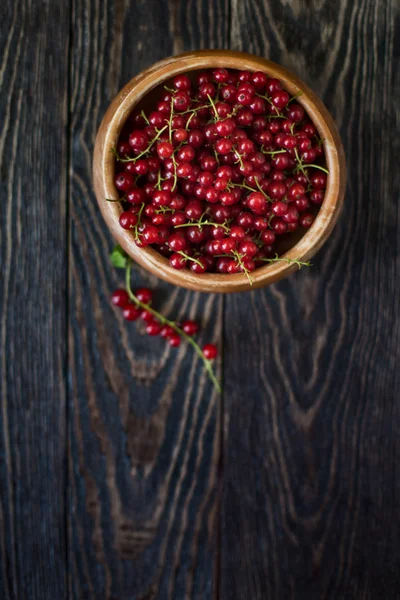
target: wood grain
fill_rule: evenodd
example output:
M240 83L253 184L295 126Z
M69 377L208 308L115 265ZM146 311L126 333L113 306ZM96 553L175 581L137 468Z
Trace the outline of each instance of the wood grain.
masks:
M147 337L133 324L127 324L110 305L109 297L113 289L123 284L123 275L111 267L108 256L113 246L94 197L90 175L95 132L110 101L123 84L146 66L175 51L181 37L186 47L197 46L210 35L202 20L205 10L212 19L212 2L188 12L187 3L149 2L109 2L75 0L73 17L72 105L71 232L69 330L70 381L69 394L70 417L69 448L70 505L69 522L70 594L72 598L147 598L212 598L216 565L217 472L220 444L220 399L213 391L198 361L184 345L177 351ZM155 304L167 315L178 318L194 317L203 322L204 329L199 342L222 339L222 300L218 297L182 292L138 270L135 281L157 288Z
M0 143L1 236L0 241L0 530L0 595L3 600L31 599L52 600L66 597L65 507L66 458L65 380L66 292L66 236L67 102L69 29L69 3L37 3L27 0L12 2L6 0L0 7L1 32L0 37L0 112L1 116Z
M0 4L0 115L0 266L0 598L7 600L146 600L155 599L390 600L400 598L400 427L398 349L400 340L399 297L399 142L396 128L399 118L399 5L397 1L259 0L78 0L59 2L6 1ZM217 399L194 356L184 346L173 352L128 324L110 307L109 293L123 281L107 260L113 244L96 206L90 174L94 136L105 109L116 92L135 73L167 55L193 49L220 47L255 52L294 70L323 99L339 125L345 145L350 176L343 215L331 241L313 261L315 266L265 290L221 298L177 290L138 270L136 279L157 288L156 303L168 316L200 318L205 326L200 341L223 341L224 397Z
M399 175L391 157L398 155L399 143L392 127L400 115L395 99L399 91L398 69L393 59L399 3L389 1L379 5L369 0L354 2L277 2L245 0L232 2L231 47L259 53L292 68L321 96L339 124L348 159L349 181L343 217L330 242L314 261L314 267L264 291L227 297L225 317L225 426L220 597L228 599L371 599L400 597L400 467L399 408L400 382L397 364L400 330L397 284L399 277Z

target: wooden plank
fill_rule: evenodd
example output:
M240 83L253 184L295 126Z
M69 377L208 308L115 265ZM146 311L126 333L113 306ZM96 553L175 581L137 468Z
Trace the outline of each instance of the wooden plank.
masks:
M112 97L129 78L152 63L172 53L200 45L223 44L215 24L204 26L205 15L210 22L215 18L212 3L151 1L131 3L122 1L75 0L73 13L72 116L70 325L70 411L71 417L69 461L70 487L69 539L70 549L70 586L72 598L202 598L212 598L215 572L216 548L217 475L220 438L220 400L212 389L192 351L183 345L179 350L167 349L161 341L147 338L135 324L126 324L110 305L109 297L113 289L123 284L123 275L112 268L108 259L113 244L95 202L91 181L91 157L96 129ZM143 272L137 272L137 282L149 284L157 290L155 303L166 314L177 318L194 317L203 322L202 342L221 339L222 299L179 290L161 282Z
M399 305L399 171L393 157L398 155L399 143L393 126L400 113L395 99L399 88L394 59L395 25L399 6L394 0L381 4L366 0L331 2L274 2L267 0L236 0L232 4L231 47L259 53L295 70L324 100L339 124L348 159L349 181L343 216L330 241L314 260L314 267L265 290L227 298L225 317L224 377L227 432L224 445L221 586L221 599L356 599L399 598L400 580L400 444L399 371L396 364L400 337Z
M52 600L66 597L65 507L66 451L65 354L66 318L66 238L67 108L69 25L69 2L55 3L13 2L1 3L0 69L0 110L1 118L0 151L1 175L0 312L0 595L2 599L31 599Z

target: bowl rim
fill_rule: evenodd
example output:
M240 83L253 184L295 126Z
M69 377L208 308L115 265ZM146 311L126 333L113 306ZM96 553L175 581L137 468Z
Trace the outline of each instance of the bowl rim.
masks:
M320 249L335 225L343 203L346 180L346 170L344 150L337 128L330 114L320 99L299 77L282 66L256 55L226 50L204 50L185 53L164 59L154 64L131 79L116 96L106 112L96 137L93 166L94 184L97 200L103 216L113 236L130 257L152 273L168 282L193 290L209 292L230 292L256 289L277 281L298 269L297 264L282 262L270 263L256 269L251 275L253 281L252 286L244 273L231 275L212 273L196 274L188 269L178 270L172 268L168 260L151 247L138 248L130 232L121 228L118 221L122 208L120 202L108 202L106 198L119 198L114 182L115 158L110 149L116 146L123 125L136 104L164 81L184 72L221 67L240 70L261 71L282 81L283 85L291 95L301 93L297 100L305 109L322 138L329 175L324 200L312 225L294 246L280 257L306 262Z

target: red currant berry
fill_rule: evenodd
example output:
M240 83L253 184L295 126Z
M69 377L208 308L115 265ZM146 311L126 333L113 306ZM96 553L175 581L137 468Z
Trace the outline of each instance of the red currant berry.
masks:
M193 147L189 145L185 145L177 151L177 160L181 162L190 162L194 159L195 155L195 151Z
M231 105L236 103L237 99L237 89L234 85L230 84L227 85L221 89L221 95L222 99Z
M177 253L175 253L171 255L169 259L170 265L174 268L179 270L184 268L186 267L187 259L183 256Z
M259 216L254 218L254 228L258 231L263 231L268 228L268 220L267 218L262 216Z
M174 233L168 238L167 243L171 250L175 252L183 251L187 246L187 241L183 233Z
M157 144L157 152L160 159L166 159L171 157L173 153L174 149L172 144L169 142L161 142Z
M325 189L327 180L326 174L319 172L319 173L315 173L311 176L310 181L311 185L317 190Z
M302 153L302 158L305 163L312 163L316 158L316 153L314 149L312 148L311 148Z
M162 328L160 324L156 321L155 320L148 323L147 322L146 329L146 333L151 336L155 336L160 334Z
M193 244L198 244L204 241L206 237L206 233L204 228L203 228L195 226L191 227L186 228L186 234L188 241L192 243Z
M117 289L119 290L114 291L111 298L113 305L123 308L124 307L130 303L129 295L126 291L122 289Z
M204 211L204 209L203 205L200 201L196 200L191 200L186 206L185 210L185 214L188 219L191 220L195 220L193 221L199 220L202 215Z
M227 268L227 273L231 274L235 274L240 272L241 268L240 269L240 264L236 261L235 260L231 260L228 264L226 268Z
M236 220L237 224L244 229L247 230L253 227L254 222L253 217L250 213L246 212L241 212L238 216Z
M177 143L177 144L185 142L187 139L189 134L187 130L182 128L178 129L176 129L173 133L173 141Z
M219 193L216 188L212 187L211 187L206 190L206 194L205 195L208 202L213 204L218 202L219 198Z
M182 90L183 91L179 91L174 95L173 100L173 108L178 112L183 112L189 109L190 105L191 105L191 101L190 97L187 92Z
M177 90L184 91L189 91L191 88L191 81L186 75L182 74L174 77L173 81L173 85Z
M207 271L208 267L208 262L205 257L200 257L195 260L198 262L191 262L190 267L190 268L193 272L197 274L201 274Z
M261 235L261 240L264 244L268 246L272 246L274 243L276 238L275 234L272 230L268 229L264 231L263 231Z
M133 130L129 137L129 143L133 149L137 152L140 152L146 149L148 144L148 140L146 134L141 130Z
M215 359L218 353L216 346L213 344L207 344L203 347L203 351L204 357L208 360L210 360Z
M161 190L159 191L157 190L153 195L152 199L152 203L156 206L169 206L171 202L171 195L169 191L165 190Z
M288 118L296 123L300 122L304 119L305 113L305 112L302 106L296 103L291 103L288 108Z
M123 191L127 191L128 190L134 185L134 181L133 177L130 173L126 172L122 172L117 175L115 179L115 184L117 188Z
M287 189L286 190L286 185L281 182L277 182L275 181L268 184L267 188L267 192L270 197L271 198L275 200L280 200L285 197Z
M310 200L313 204L317 204L318 205L322 203L324 198L324 191L320 190L315 190L310 193Z
M231 261L232 260L228 257L219 257L216 262L216 272L224 274L228 273L227 267Z
M137 306L132 303L124 306L122 312L124 319L130 321L134 321L138 319L141 315L141 311Z
M286 212L282 217L285 222L289 224L290 223L294 223L298 221L299 219L299 213L296 207L292 205L288 207Z
M288 198L289 201L293 201L299 198L305 194L306 190L304 186L298 183L294 183L289 189L287 194Z
M310 213L304 213L300 216L299 221L299 223L301 227L305 228L309 228L312 224L314 221L314 215L313 215Z
M203 131L202 131L198 129L194 129L189 132L188 139L188 143L194 148L199 148L203 145L205 138Z
M216 90L213 84L208 82L209 83L203 83L199 86L198 91L198 98L202 100L208 100L208 96L209 96L214 99L216 92Z
M227 119L219 121L215 124L215 129L218 135L222 137L225 137L231 135L235 128L235 123L233 119L229 118L227 118Z
M133 228L138 222L138 216L131 211L130 210L122 212L119 218L119 223L121 227L128 230Z
M262 72L258 71L251 74L251 81L255 88L259 91L264 90L266 86L267 82L267 76Z
M218 83L227 83L229 76L227 69L221 68L212 71L212 76L214 80Z
M237 124L243 127L250 127L252 124L254 120L254 115L250 107L248 110L247 108L241 108L238 112L236 118Z
M142 237L143 241L147 244L153 244L157 243L158 240L159 242L159 229L151 225L146 225L143 230L142 233Z
M228 254L235 250L236 246L236 240L232 238L225 238L221 240L221 250L223 254Z
M304 212L309 209L310 204L306 196L304 195L297 198L294 203L296 208L300 213Z
M217 112L219 117L222 119L226 118L231 112L231 107L228 103L224 102L219 102L215 104L215 108Z
M217 141L215 145L215 148L218 153L223 155L227 154L232 151L233 145L233 144L231 140L227 138L222 138Z
M288 205L281 201L274 201L271 206L272 211L276 216L281 217L286 214L288 210Z
M161 337L165 338L169 338L170 336L175 334L175 332L173 328L168 325L164 325L161 329L160 334Z
M168 336L168 344L172 347L179 347L181 342L181 339L179 335L175 332L174 332Z
M287 230L287 225L282 219L278 218L277 218L272 221L271 225L273 230L277 235L281 235L285 233Z
M245 232L243 228L239 226L232 226L230 232L230 237L236 241L238 241L242 240L245 236Z
M149 304L151 301L153 296L153 292L150 289L146 288L139 288L135 293L135 295L139 301L145 304Z
M237 99L238 103L244 106L247 106L251 104L253 100L253 93L252 95L249 91L243 90L242 91L238 91L237 95Z
M261 192L252 192L247 199L247 205L249 209L253 212L258 215L262 215L266 213L267 207L267 202L264 196Z
M255 255L258 250L257 246L254 242L250 241L244 241L239 244L239 253L251 258L251 257Z

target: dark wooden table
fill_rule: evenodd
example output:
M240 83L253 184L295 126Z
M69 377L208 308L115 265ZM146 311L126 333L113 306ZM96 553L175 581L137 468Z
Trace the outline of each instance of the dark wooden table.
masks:
M3 0L1 7L1 111L0 548L0 597L5 600L119 599L334 600L400 598L400 345L399 76L399 2L395 0L280 0ZM167 315L193 316L203 322L202 340L218 340L223 356L217 367L224 380L223 396L215 394L191 351L169 349L125 323L110 305L109 295L121 278L107 260L113 245L93 198L90 161L96 129L110 100L129 78L158 59L184 50L215 47L245 50L266 56L296 71L323 99L338 123L348 158L349 179L344 211L331 240L313 262L315 266L267 289L225 297L196 294L173 288L138 271L136 281L157 287L157 303Z

